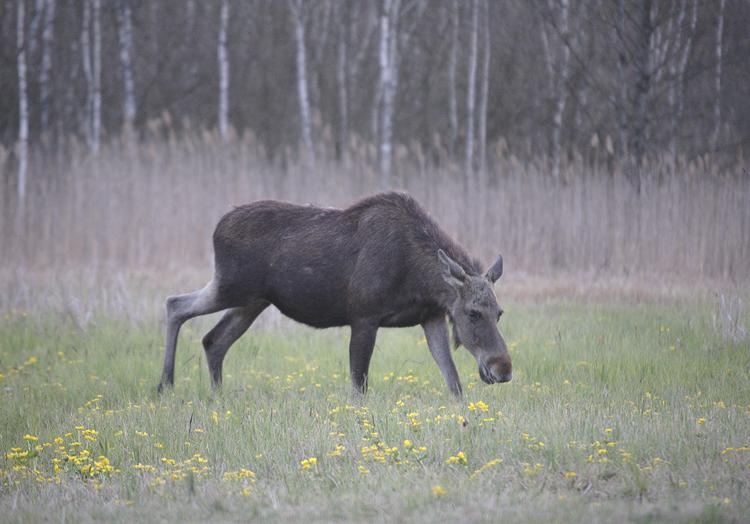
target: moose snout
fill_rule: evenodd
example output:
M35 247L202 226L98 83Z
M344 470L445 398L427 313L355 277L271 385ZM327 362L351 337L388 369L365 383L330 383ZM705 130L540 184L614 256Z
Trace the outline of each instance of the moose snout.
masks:
M492 383L502 383L509 382L512 378L512 366L510 358L496 357L487 361L484 367L485 375L487 376L480 378L487 379L485 382ZM480 375L482 375L481 370L480 368Z

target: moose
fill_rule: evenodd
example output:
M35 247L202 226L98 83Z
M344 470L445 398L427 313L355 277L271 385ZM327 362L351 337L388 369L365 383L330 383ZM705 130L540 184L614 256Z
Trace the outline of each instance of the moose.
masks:
M492 287L504 270L501 255L483 275L480 263L449 237L412 197L403 192L386 192L367 197L345 209L322 208L265 200L234 208L220 219L213 236L215 266L213 279L201 290L166 299L166 347L159 391L173 385L177 338L182 323L196 316L228 310L202 340L213 388L222 385L222 364L229 347L246 331L263 310L272 304L290 319L318 328L350 326L349 358L351 383L356 392L366 393L369 366L379 327L422 326L429 349L452 393L459 398L463 391L452 356L446 316L452 323L455 346L464 345L477 361L481 380L489 384L511 381L513 365L497 325L502 314Z

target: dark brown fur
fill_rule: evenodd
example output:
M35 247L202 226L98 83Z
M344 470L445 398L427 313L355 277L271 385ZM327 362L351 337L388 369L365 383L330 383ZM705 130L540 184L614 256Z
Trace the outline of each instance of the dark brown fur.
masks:
M268 304L273 304L286 316L315 328L351 325L350 357L353 384L357 390L364 391L369 362L377 328L411 326L456 316L450 307L461 294L447 277L446 266L437 255L440 249L465 272L467 279L481 279L481 265L447 235L412 197L404 193L390 192L368 197L343 210L294 205L275 201L261 201L235 208L220 220L214 233L215 273L212 283L199 293L169 298L167 353L162 383L172 383L173 369L169 369L169 344L182 322L195 314L230 308L224 319L203 340L215 384L221 381L221 363L228 348ZM169 332L169 316L177 327ZM497 304L483 304L494 313ZM500 348L507 355L498 332Z

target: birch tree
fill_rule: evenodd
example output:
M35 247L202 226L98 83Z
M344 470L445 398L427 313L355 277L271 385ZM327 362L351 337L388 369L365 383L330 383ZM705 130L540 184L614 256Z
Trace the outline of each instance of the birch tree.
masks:
M93 77L93 97L92 120L92 150L94 154L98 153L100 145L101 125L101 15L101 0L92 0L93 28L93 65L92 69Z
M630 151L634 156L635 163L640 164L646 151L646 138L648 123L648 100L650 95L652 74L650 53L651 47L651 40L653 33L652 10L652 0L642 0L638 5L638 11L636 15L637 26L634 59L636 77L633 96L633 118L630 137ZM639 186L639 180L633 179L637 186Z
M675 49L669 63L668 69L670 80L667 96L670 109L670 118L668 150L674 166L676 165L678 152L677 145L680 123L682 116L684 104L684 77L695 31L697 22L697 0L693 0L691 4L691 15L685 28L684 22L688 8L688 0L684 0L680 3L679 12L675 24L675 34L673 38Z
M470 45L468 71L468 81L466 109L467 113L465 161L465 175L467 182L471 180L474 166L474 117L475 111L476 81L477 52L478 42L478 0L472 0L472 15L470 31Z
M228 107L229 85L229 65L227 47L227 33L229 17L229 0L222 0L220 11L218 42L217 50L219 71L219 93L218 116L218 125L219 133L222 139L226 139L228 134Z
M132 16L130 4L130 0L119 0L117 8L118 37L119 43L119 57L122 70L123 90L123 124L126 135L129 135L133 130L136 113L136 103L134 89L134 85L132 61L133 50L132 23Z
M39 73L40 99L40 115L41 131L43 135L46 135L49 125L50 99L50 75L52 62L51 62L54 34L54 27L56 0L45 0L44 9L44 17L42 33L42 52L41 65Z
M629 99L628 94L628 58L625 34L625 0L618 0L615 26L617 37L617 77L615 115L619 139L620 151L623 156L628 155L628 137L629 133L628 126Z
M99 150L101 126L101 39L100 16L100 0L85 0L83 7L83 16L81 40L82 61L87 88L87 95L85 117L85 126L87 145L92 153L97 154ZM93 31L93 43L92 40L92 29Z
M722 77L722 46L724 23L725 0L719 0L716 30L715 55L715 69L714 76L715 92L713 112L713 129L711 141L711 149L715 150L718 142L721 125L721 99Z
M305 38L305 25L307 16L304 0L289 0L289 4L294 30L296 49L296 61L297 87L299 107L301 134L303 144L308 154L312 156L313 150L311 132L311 124L307 69L307 48Z
M550 88L553 109L552 113L551 146L550 156L552 175L555 180L560 179L562 121L567 101L567 85L569 74L570 53L569 22L569 0L548 0L545 8L546 12L543 21L540 25L541 35ZM553 46L550 36L553 31L560 42Z
M398 52L398 48L396 44L397 36L397 16L400 6L400 0L383 0L380 15L379 70L379 87L380 105L379 132L380 136L379 147L380 168L383 186L388 187L390 183L392 156L392 130L393 104L395 99Z
M18 91L19 117L18 140L18 216L19 223L23 220L25 209L28 162L28 152L29 124L26 69L25 8L25 0L17 0L16 34Z
M455 153L458 137L458 117L456 87L456 79L457 57L459 42L459 17L458 0L452 0L450 13L451 35L451 39L448 66L449 121L449 150L452 156Z
M337 156L340 160L346 154L349 142L348 138L349 128L349 124L348 120L349 114L348 108L349 102L349 61L348 57L349 35L348 28L350 24L350 19L349 4L338 3L338 20L337 63L336 72L338 103L338 125Z
M488 98L490 67L490 55L491 51L489 30L490 26L489 20L490 16L489 9L488 0L483 0L483 51L479 110L478 141L479 171L482 184L487 181L486 165L487 161L486 151Z
M91 49L91 5L90 0L84 0L81 33L81 41L80 48L82 55L81 61L86 85L86 101L84 113L84 129L87 146L91 149L93 141L92 116L93 106L93 79Z

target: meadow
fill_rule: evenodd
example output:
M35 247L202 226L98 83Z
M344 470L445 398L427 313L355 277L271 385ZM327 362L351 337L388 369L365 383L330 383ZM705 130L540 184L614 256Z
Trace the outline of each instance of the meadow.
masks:
M673 164L658 159L645 167L639 194L607 152L597 148L565 165L561 182L552 182L544 162L522 162L497 144L486 177L464 184L460 167L444 161L435 165L420 152L397 148L393 184L412 193L448 232L483 261L504 254L505 274L496 288L505 313L499 323L515 364L511 384L485 386L467 350L454 353L466 393L460 402L451 398L418 328L380 331L365 398L352 395L348 374L348 329L317 331L286 321L270 307L227 355L223 390L212 393L200 340L217 316L190 321L183 329L178 350L175 389L159 397L155 392L162 364L165 296L200 288L210 277L212 227L232 205L268 198L343 207L380 187L372 149L364 144L338 162L321 153L311 165L292 156L272 160L249 135L222 142L209 132L178 137L156 123L154 134L138 146L113 139L94 157L75 141L56 156L36 150L31 157L27 202L18 205L6 151L0 149L0 484L0 522L43 521L336 521L589 522L638 521L747 522L750 506L750 363L748 303L750 270L750 179L743 164L727 170L707 157Z
M454 353L466 393L462 402L451 399L418 329L381 330L374 355L368 395L361 399L350 392L346 346L348 329L317 331L270 318L246 334L231 350L224 365L225 387L218 393L211 392L200 339L215 317L192 321L184 327L178 352L175 390L159 397L155 390L162 358L162 323L156 314L136 319L110 311L88 317L84 325L74 314L8 308L0 322L0 521L128 521L181 520L346 521L589 522L638 521L746 522L750 509L750 353L747 338L736 337L748 324L746 315L733 327L717 322L717 302L710 296L643 300L625 296L586 300L505 293L498 287L505 314L500 323L514 362L514 380L506 385L483 385L473 360L464 348Z

